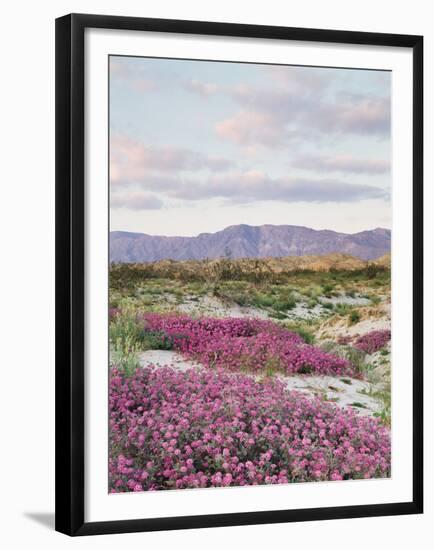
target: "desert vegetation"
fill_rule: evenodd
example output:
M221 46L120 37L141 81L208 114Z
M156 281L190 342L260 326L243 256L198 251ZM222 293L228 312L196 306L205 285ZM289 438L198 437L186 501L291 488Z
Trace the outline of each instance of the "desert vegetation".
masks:
M264 484L385 477L390 476L390 259L369 263L339 254L323 257L311 257L235 260L227 257L218 260L188 261L163 261L145 264L113 264L110 269L110 490L114 492Z

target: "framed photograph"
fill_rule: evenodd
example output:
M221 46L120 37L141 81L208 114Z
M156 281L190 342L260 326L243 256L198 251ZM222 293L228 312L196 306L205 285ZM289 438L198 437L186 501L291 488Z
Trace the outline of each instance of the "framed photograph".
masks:
M422 88L423 38L419 36L74 14L56 19L56 529L70 536L422 513L423 506L422 393Z

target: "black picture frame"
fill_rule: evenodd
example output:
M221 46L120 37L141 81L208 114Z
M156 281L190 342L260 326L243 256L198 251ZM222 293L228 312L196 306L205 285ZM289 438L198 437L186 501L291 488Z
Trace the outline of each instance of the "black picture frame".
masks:
M56 20L56 384L56 530L71 536L271 523L365 517L422 513L423 507L423 289L423 36L418 36L237 24L81 14L70 14ZM85 113L84 108L84 32L86 28L114 29L238 37L384 46L412 48L413 54L413 317L413 497L409 502L223 514L85 523L85 484L84 397L85 391L84 368L84 298L85 292L84 269L85 265L84 248L85 239L84 148Z

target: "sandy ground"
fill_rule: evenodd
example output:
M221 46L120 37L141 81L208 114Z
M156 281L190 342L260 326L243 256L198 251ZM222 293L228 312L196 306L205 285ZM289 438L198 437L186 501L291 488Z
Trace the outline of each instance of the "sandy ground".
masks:
M321 301L325 303L330 303L334 305L340 304L344 305L355 306L366 306L370 304L370 299L359 296L351 297L344 294L334 297L328 298L322 296Z
M387 387L390 368L382 365L383 356L378 353L364 359L376 369L377 377L370 377L370 382L347 377L315 376L300 375L279 377L289 390L297 390L311 396L320 396L342 407L351 407L361 415L371 415L381 411L381 404L370 394ZM341 336L355 337L371 331L390 328L390 303L383 303L374 307L364 306L369 300L357 296L353 298L344 295L327 300L336 303L343 303L360 306L361 320L351 325L346 317L325 318L321 325L316 331L317 340L322 341L330 340L335 341ZM265 319L269 317L266 311L252 307L244 307L217 297L206 295L198 297L184 297L183 303L173 303L177 300L171 296L171 308L188 315L196 315L216 317L245 317ZM191 368L203 368L200 363L187 360L175 351L151 350L139 354L140 365L171 366L183 372ZM304 301L300 300L293 309L288 312L288 318L305 318L322 317L326 310L319 304L309 309Z
M325 320L321 327L316 332L316 336L319 340L330 339L335 341L342 336L350 336L352 337L365 334L375 330L383 330L391 328L391 308L390 303L386 303L372 309L371 314L367 314L367 318L363 318L358 322L352 325L348 323L348 320L344 318L340 319L333 318ZM360 310L363 314L363 310Z
M139 361L141 366L148 366L152 365L160 367L163 366L170 366L182 371L185 371L197 367L202 368L201 364L196 362L190 361L182 357L182 355L177 352L168 350L148 350L139 354Z
M233 302L225 301L217 297L209 295L197 297L185 297L183 303L176 303L176 299L172 296L166 300L166 296L163 298L168 302L179 312L190 315L196 315L220 317L247 317L263 319L273 318L267 310L253 307L241 306ZM295 320L300 319L305 320L316 319L325 316L329 316L330 312L320 304L317 304L313 307L309 307L304 298L300 296L295 306L286 312L286 317L290 320ZM371 301L362 297L350 297L343 294L329 299L324 297L320 300L325 303L338 304L343 304L355 306L367 306Z
M263 319L267 319L268 315L265 311L250 307L244 307L234 303L226 303L216 297L206 295L194 300L187 297L183 303L178 305L176 309L180 312L190 315L194 314L199 315L219 317L230 317L234 318L239 317L246 317Z
M337 378L330 376L293 376L291 377L280 377L289 390L297 390L306 393L311 396L316 395L321 396L330 401L336 402L340 407L351 407L363 415L371 415L374 413L379 412L381 407L375 399L366 394L371 389L372 385L367 382L347 377Z
M370 391L371 385L367 382L346 377L338 378L327 376L309 376L279 376L279 379L286 385L289 390L296 390L305 393L310 396L321 396L326 399L333 402L342 407L351 407L360 414L365 415L371 415L376 412L379 412L380 408L376 400L362 392ZM178 352L161 350L150 350L139 354L139 359L141 366L170 366L181 371L186 371L192 368L203 368L200 363L195 362L184 359Z

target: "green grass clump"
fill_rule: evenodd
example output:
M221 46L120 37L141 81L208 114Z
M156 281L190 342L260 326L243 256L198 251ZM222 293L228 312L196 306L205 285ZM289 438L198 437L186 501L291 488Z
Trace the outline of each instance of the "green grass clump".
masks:
M240 306L247 306L251 304L250 296L246 293L240 292L239 291L225 288L219 288L215 295L220 298L231 301L235 303Z
M389 426L391 425L391 393L390 388L382 390L361 390L361 394L367 395L375 399L379 403L380 407L379 412L375 412L374 416L378 418L385 424Z
M109 337L111 343L122 342L122 346L127 342L133 345L137 344L141 345L143 342L145 334L144 326L138 323L134 314L130 312L126 312L117 315L111 320L109 328Z
M276 299L274 296L270 296L270 295L258 293L253 297L252 304L258 308L262 308L273 307L274 304Z
M361 317L360 318L360 314L356 309L349 314L349 320L350 324L355 324L359 322Z
M370 297L371 304L373 305L377 305L381 302L381 298L379 296L375 295L374 295Z
M138 357L138 353L140 350L139 346L127 341L118 340L113 343L110 352L110 362L121 370L124 371L127 376L131 376L140 365Z
M139 297L140 302L142 306L147 307L147 306L151 306L155 303L155 299L153 295L147 294L141 294Z
M315 341L315 336L313 332L305 327L288 323L286 323L285 326L287 328L292 332L296 333L297 334L308 344L309 344L313 345Z
M286 311L293 309L296 305L296 301L295 297L291 294L289 294L285 297L280 297L273 302L273 309L279 312Z
M146 331L144 324L138 322L135 315L132 312L128 311L117 315L111 320L109 327L109 333L111 361L128 374L132 374L139 365L138 356L139 352L152 349L169 350L173 349L173 340L161 332Z
M336 285L332 284L327 283L323 285L322 290L323 295L329 298L330 297L332 296L335 286Z
M287 316L285 313L278 311L273 311L270 313L270 317L271 317L278 320L282 320L287 318Z
M345 304L339 303L341 304L336 304L335 309L335 310L338 315L345 316L349 314L352 310L353 309L351 305Z

